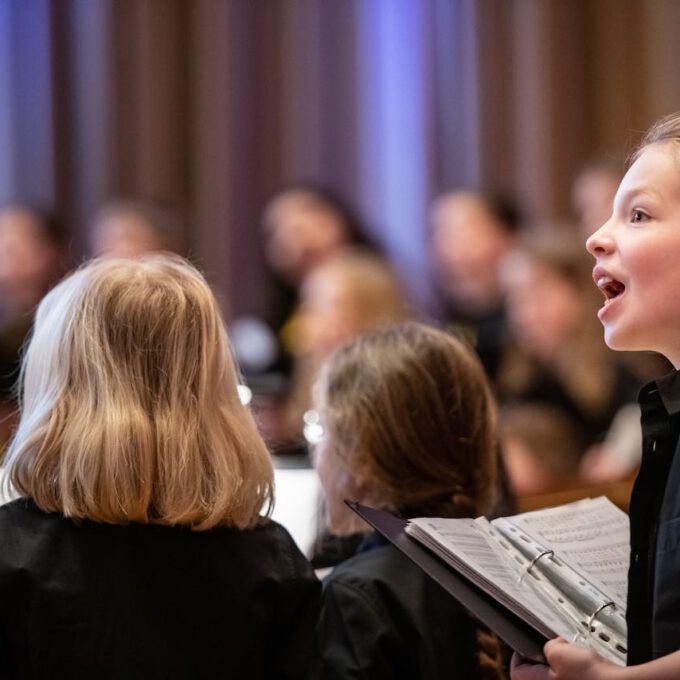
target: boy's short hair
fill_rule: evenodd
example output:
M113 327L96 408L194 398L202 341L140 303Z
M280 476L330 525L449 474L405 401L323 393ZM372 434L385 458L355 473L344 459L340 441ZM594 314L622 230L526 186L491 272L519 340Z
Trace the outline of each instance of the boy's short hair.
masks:
M628 165L631 165L640 155L645 148L653 144L672 142L680 145L680 112L675 112L664 117L655 122L647 131L643 137L640 143L631 156Z
M242 528L255 525L264 506L273 502L273 475L270 457L247 408L239 402L236 371L216 300L200 273L180 257L155 255L136 260L102 259L91 262L64 280L47 295L38 308L34 331L24 358L21 379L21 420L6 455L10 481L20 494L31 497L41 509L113 524L133 522L188 526L200 530L223 524Z

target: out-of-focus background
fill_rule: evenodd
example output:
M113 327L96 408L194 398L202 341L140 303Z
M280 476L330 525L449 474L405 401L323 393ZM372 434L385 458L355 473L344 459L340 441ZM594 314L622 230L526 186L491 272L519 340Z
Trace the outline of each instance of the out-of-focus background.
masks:
M521 498L601 484L625 484L611 492L624 508L639 454L635 393L640 384L666 368L655 356L614 357L604 345L594 312L598 305L582 243L607 217L628 154L651 121L680 108L680 2L663 0L0 0L0 345L0 441L10 435L16 405L12 391L21 347L36 303L59 276L91 255L173 250L187 256L202 269L218 294L262 431L273 450L288 457L279 469L280 509L307 531L316 510L315 477L298 463L318 434L311 391L321 362L335 347L370 328L413 317L435 323L467 339L480 355L500 403L502 438L510 485Z
M571 217L570 184L582 164L604 156L620 164L635 133L659 116L680 107L680 44L675 31L680 22L680 5L672 0L301 0L60 0L1 0L0 9L0 200L29 199L55 207L68 225L75 256L89 253L88 225L102 202L123 196L161 200L176 206L185 219L187 245L229 301L230 313L263 312L266 304L260 212L267 198L283 185L303 181L319 182L347 198L361 212L372 233L389 251L421 300L428 297L425 245L427 205L439 191L460 185L490 186L515 194L533 220Z

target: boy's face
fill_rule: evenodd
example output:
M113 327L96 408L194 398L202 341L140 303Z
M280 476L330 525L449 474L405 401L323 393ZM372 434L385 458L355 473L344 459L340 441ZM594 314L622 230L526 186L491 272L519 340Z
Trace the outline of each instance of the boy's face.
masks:
M605 340L610 347L619 350L649 350L662 352L676 367L680 367L680 156L675 147L666 142L647 147L627 172L617 192L611 218L587 240L587 249L597 259L593 274L596 283L605 295L605 304L597 314L605 328Z

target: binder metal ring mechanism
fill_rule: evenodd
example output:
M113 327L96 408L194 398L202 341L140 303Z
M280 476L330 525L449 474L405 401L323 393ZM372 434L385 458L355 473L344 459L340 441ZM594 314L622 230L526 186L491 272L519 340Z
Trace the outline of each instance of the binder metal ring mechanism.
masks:
M527 573L529 573L534 566L544 557L554 555L554 550L547 549L542 551L532 559L518 579L518 583L522 582Z

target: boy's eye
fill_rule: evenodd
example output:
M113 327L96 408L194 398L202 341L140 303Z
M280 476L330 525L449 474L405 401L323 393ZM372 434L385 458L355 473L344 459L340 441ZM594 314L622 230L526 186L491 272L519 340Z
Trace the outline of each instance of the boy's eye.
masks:
M637 223L645 221L648 217L646 213L638 209L632 210L631 221Z

